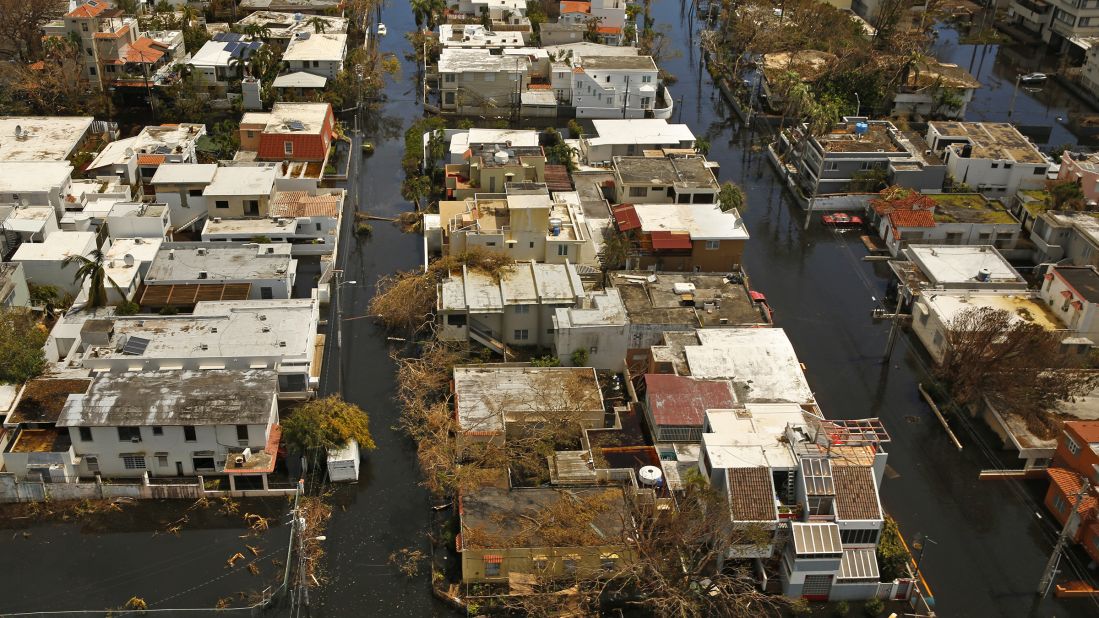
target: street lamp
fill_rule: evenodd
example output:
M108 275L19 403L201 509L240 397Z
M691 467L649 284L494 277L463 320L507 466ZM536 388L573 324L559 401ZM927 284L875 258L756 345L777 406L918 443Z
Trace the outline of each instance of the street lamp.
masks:
M340 290L343 286L357 284L357 280L341 281L344 272L342 269L334 270L335 284L335 295L334 302L336 306L336 322L335 326L337 359L337 368L338 387L342 392L342 364L341 360L342 354L342 321L343 317L342 302L342 298Z
M859 116L861 112L861 100L858 93L854 91L854 97L855 95L857 105L856 112L855 116Z
M913 547L918 548L919 554L916 560L915 568L918 577L920 574L920 568L926 547L926 543L937 544L937 542L930 538L925 536L921 539L918 534L917 537L913 542Z

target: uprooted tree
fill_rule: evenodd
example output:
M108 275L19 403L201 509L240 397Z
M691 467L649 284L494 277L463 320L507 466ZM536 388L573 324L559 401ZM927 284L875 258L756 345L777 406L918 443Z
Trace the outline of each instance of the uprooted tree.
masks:
M1087 393L1099 385L1099 373L1089 367L1090 357L1063 343L1066 332L1045 329L1025 308L1013 314L1005 310L986 307L974 307L961 312L947 325L944 357L936 372L937 377L945 384L955 400L964 404L974 404L985 398L1024 418L1029 428L1041 435L1051 435L1056 429L1048 411L1058 403Z
M305 453L339 449L346 446L350 440L355 440L361 449L372 450L375 446L369 427L369 417L361 408L336 396L330 396L312 400L296 408L290 416L281 421L284 443L295 451Z

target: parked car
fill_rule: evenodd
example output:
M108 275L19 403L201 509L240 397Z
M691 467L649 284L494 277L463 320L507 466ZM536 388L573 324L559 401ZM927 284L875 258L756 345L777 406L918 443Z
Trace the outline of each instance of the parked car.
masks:
M835 227L861 227L863 223L861 217L850 215L846 213L836 213L832 214L827 214L822 216L822 221L825 225L829 225Z
M1043 83L1049 78L1046 74L1038 72L1033 72L1021 76L1019 79L1022 84L1038 84Z

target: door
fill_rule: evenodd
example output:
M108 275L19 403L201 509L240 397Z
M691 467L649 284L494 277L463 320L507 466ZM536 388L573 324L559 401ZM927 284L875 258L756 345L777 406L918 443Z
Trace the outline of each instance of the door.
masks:
M815 601L825 601L829 598L833 577L832 575L806 575L802 590L802 597L808 600Z
M175 463L177 476L184 476L184 472L183 465L181 461L176 461Z
M256 200L245 200L245 214L249 216L259 216L259 202Z
M273 289L270 287L261 287L260 290L261 295L261 299L273 299Z

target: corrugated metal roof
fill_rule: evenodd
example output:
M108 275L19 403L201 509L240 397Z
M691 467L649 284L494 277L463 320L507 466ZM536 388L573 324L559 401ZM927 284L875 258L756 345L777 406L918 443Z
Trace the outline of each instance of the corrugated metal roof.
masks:
M675 426L702 426L706 409L730 409L737 400L728 381L718 380L704 380L668 374L645 374L647 392L646 400L653 418L658 425Z
M661 250L690 250L692 247L691 237L689 233L679 233L667 231L653 231L650 235L653 248Z
M791 525L795 551L797 555L807 556L825 554L839 556L843 551L839 528L835 523L809 523L795 522Z
M619 231L627 231L641 228L641 223L633 204L624 204L614 207L612 211Z

